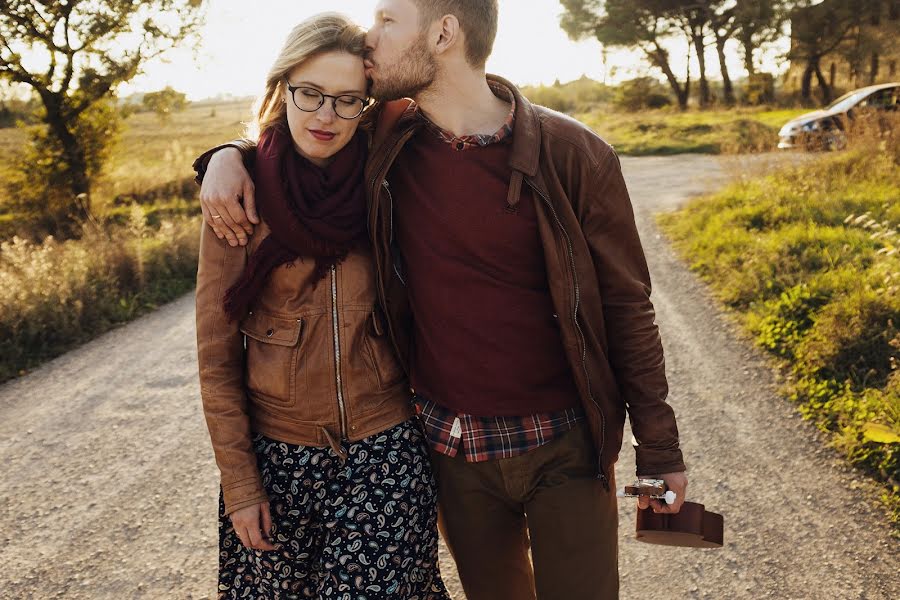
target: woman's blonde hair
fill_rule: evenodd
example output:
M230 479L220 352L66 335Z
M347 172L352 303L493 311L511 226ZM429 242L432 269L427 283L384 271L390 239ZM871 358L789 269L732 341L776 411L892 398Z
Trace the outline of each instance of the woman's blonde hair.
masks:
M287 108L283 101L287 89L285 81L288 73L297 66L310 59L323 53L335 51L349 53L361 57L365 55L366 41L366 32L342 13L328 12L313 16L297 25L290 33L269 72L266 79L265 91L254 107L254 120L248 127L247 136L252 139L256 139L264 132L273 127L283 127L287 130Z

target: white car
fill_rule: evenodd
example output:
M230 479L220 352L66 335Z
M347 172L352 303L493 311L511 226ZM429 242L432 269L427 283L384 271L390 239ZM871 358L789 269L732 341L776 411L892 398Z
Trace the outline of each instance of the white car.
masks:
M840 97L823 109L804 114L786 123L779 132L779 149L805 148L809 150L820 149L833 150L845 148L847 141L847 131L851 121L857 117L859 113L868 113L874 111L900 111L900 82L868 86L849 92Z

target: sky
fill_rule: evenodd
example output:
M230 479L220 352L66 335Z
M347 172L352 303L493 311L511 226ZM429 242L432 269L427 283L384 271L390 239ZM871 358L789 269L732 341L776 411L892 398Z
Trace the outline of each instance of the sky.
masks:
M365 26L371 25L375 0L331 0L327 2L312 2L308 0L210 0L207 4L207 19L201 31L199 48L196 52L186 48L168 53L166 61L157 61L146 66L144 74L119 89L120 96L161 89L168 85L187 94L192 101L219 95L250 96L260 92L265 74L291 28L306 17L324 10L339 10ZM572 42L558 25L562 9L558 0L500 0L500 19L498 35L493 54L488 63L488 71L501 75L519 85L550 84L558 79L563 82L586 76L611 83L646 74L647 67L639 52L610 50L604 67L601 45L595 40ZM736 50L728 66L733 78L744 73ZM711 70L718 74L717 64L711 51L708 61ZM684 59L676 63L676 73L683 73ZM772 71L775 66L768 57L766 67ZM673 58L683 53L673 51Z

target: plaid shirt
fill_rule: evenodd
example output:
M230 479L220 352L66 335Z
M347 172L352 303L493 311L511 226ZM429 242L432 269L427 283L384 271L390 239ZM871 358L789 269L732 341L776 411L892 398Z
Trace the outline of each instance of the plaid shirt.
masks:
M585 418L581 407L554 412L512 417L480 417L456 412L417 396L416 404L429 443L434 451L454 457L461 447L468 462L479 462L517 456L539 447L571 429ZM417 116L425 121L427 129L449 144L457 151L463 151L509 140L512 136L516 106L512 90L491 81L491 88L496 96L511 103L511 109L505 122L493 135L477 134L458 137L451 133L443 130L429 120L421 111L414 107Z
M462 151L497 143L507 140L512 137L516 106L515 98L511 90L496 82L489 82L491 89L497 97L511 104L511 108L505 121L493 135L481 134L475 134L458 137L451 133L443 130L427 118L417 105L413 105L413 109L418 117L424 121L428 130L449 144L457 151Z
M480 462L517 456L538 448L571 429L585 418L581 407L556 412L512 417L479 417L453 411L417 396L416 401L420 419L423 424L429 444L434 451L453 457L462 448L467 462Z

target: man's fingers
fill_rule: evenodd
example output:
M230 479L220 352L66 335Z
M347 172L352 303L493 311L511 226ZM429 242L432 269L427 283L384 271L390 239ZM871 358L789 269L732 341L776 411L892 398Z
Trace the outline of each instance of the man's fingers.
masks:
M655 513L664 514L675 514L679 512L683 503L683 499L678 499L671 505L666 504L663 500L651 499L651 507Z
M254 224L259 224L260 220L256 211L255 194L255 187L248 176L243 189L244 209L250 222Z
M203 201L201 201L201 211L204 221L214 232L218 239L223 239L224 237L221 232L220 232L216 223L217 219L213 219L210 212Z
M650 499L646 497L640 495L637 499L637 504L639 509L645 509L649 507L650 505Z
M224 203L231 218L241 229L234 232L240 237L240 234L251 235L253 231L253 226L249 221L246 213L244 209L241 205L239 196L235 196Z
M221 203L222 211L222 219L227 227L230 227L233 233L237 238L242 246L246 245L248 232L246 228L250 228L250 233L252 233L252 226L247 222L245 214L236 197L227 200Z
M210 207L213 214L213 219L219 223L218 226L224 235L228 242L232 247L240 245L238 231L245 235L242 228L236 225L221 201L214 203L210 203Z

